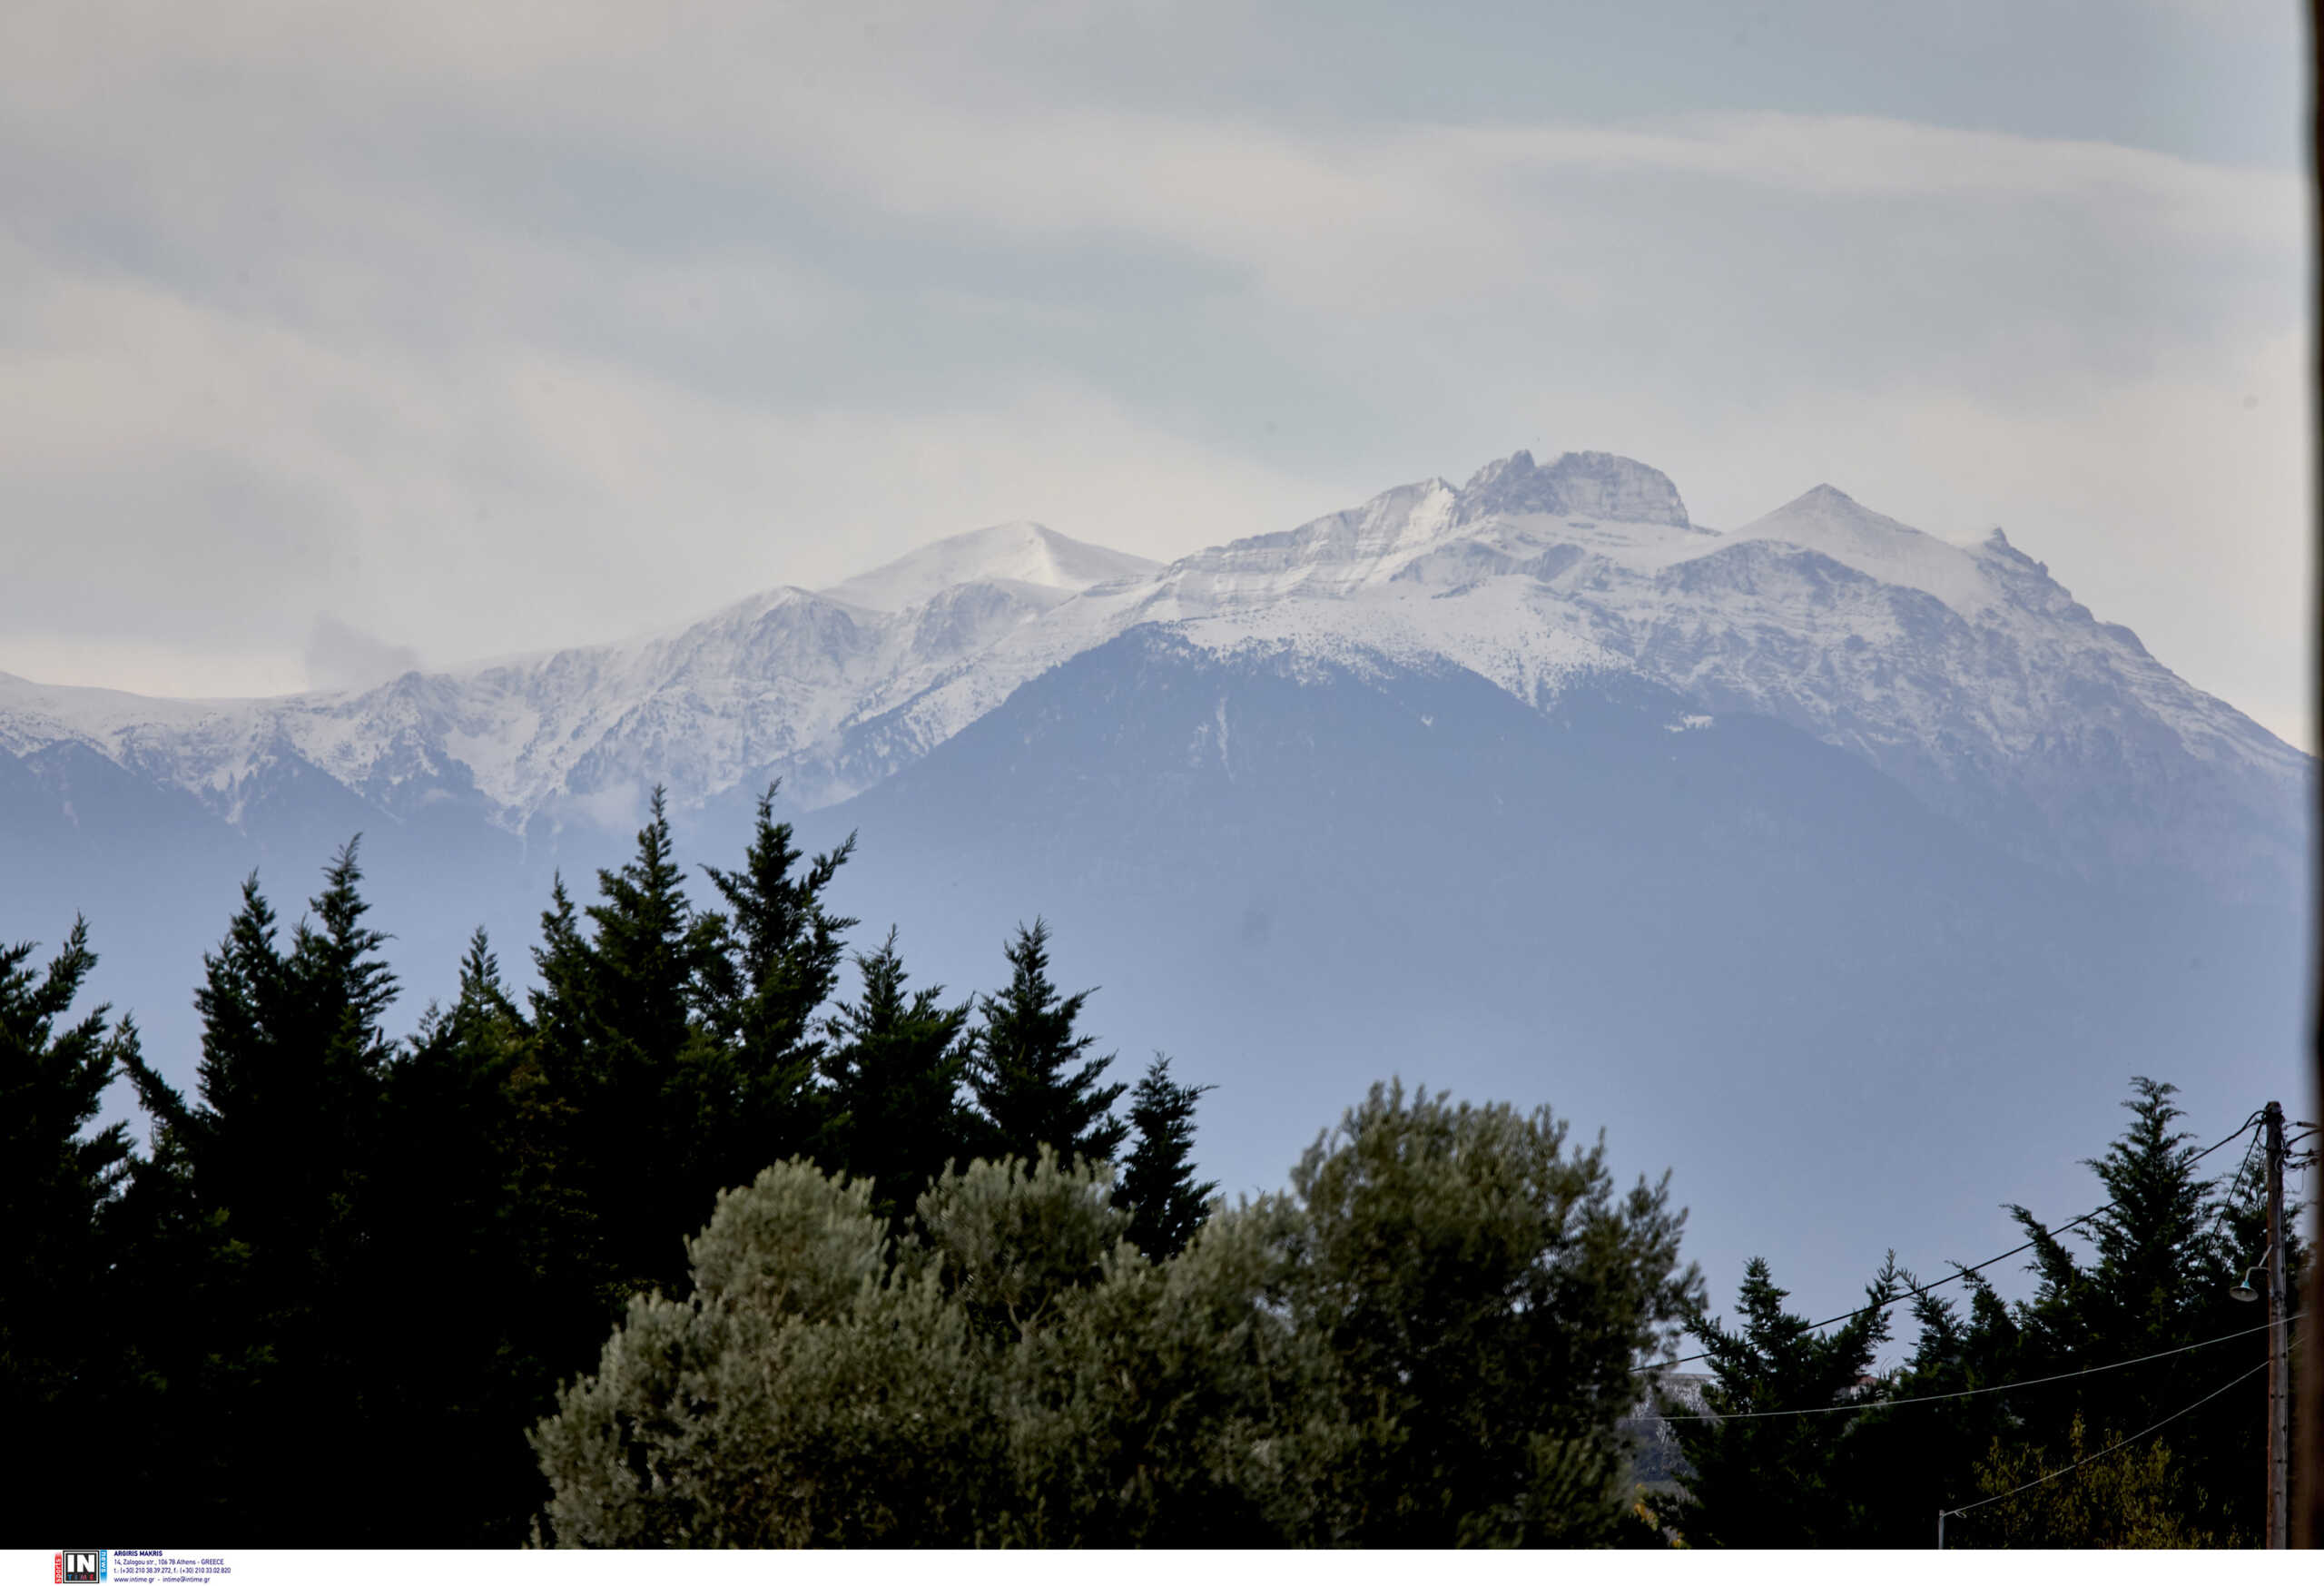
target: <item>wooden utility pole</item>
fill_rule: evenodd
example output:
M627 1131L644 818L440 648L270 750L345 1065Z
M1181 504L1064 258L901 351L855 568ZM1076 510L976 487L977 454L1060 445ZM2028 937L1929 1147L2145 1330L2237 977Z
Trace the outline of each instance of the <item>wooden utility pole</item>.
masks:
M2302 1548L2324 1548L2324 1260L2309 1260L2305 1310L2310 1320L2303 1331L2300 1492L2295 1524L2296 1538ZM2308 7L2309 59L2309 91L2310 172L2324 171L2324 0L2310 0ZM2319 989L2324 989L2324 932L2311 931L2309 952L2318 974L2309 980L2310 1088L2309 1118L2324 1120L2324 1019L2319 1019ZM2310 268L2309 345L2312 391L2324 389L2324 272ZM2312 178L2309 183L2309 238L2324 237L2324 185ZM2311 559L2311 624L2324 613L2324 557ZM2319 685L2310 700L2324 702L2324 645L2310 644L2310 677ZM2312 922L2317 903L2324 899L2324 872L2318 868L2319 856L2312 843L2309 872ZM2324 546L2324 497L2311 499L2310 545ZM2310 416L2309 441L2312 449L2321 438Z
M2269 1339L2268 1502L2266 1515L2266 1546L2271 1550L2287 1548L2290 1520L2290 1377L2289 1369L2283 1187L2284 1117L2280 1104L2270 1100L2263 1112L2269 1250L2266 1274Z

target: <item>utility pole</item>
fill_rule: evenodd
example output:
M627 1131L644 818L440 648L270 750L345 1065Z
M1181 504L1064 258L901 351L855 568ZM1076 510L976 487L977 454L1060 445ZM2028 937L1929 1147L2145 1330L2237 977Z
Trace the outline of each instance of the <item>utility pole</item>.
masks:
M2270 1100L2263 1112L2269 1250L2266 1274L2269 1339L2268 1502L2266 1515L2266 1547L2285 1550L2290 1516L2290 1377L2288 1348L2283 1169L2285 1154L2284 1117L2280 1104Z

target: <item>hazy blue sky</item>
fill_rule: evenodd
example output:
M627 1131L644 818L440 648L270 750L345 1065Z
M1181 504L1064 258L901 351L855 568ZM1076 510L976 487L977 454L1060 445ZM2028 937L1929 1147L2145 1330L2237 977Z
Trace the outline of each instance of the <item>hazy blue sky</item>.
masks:
M1466 472L1516 448L1615 449L1670 472L1700 521L1735 527L1822 480L1933 531L1972 533L1994 524L2181 672L2305 744L2309 504L2303 34L2295 4L376 4L18 2L0 9L0 669L164 693L261 691L652 627L773 582L825 583L939 535L1015 517L1155 556L1289 525L1411 478Z

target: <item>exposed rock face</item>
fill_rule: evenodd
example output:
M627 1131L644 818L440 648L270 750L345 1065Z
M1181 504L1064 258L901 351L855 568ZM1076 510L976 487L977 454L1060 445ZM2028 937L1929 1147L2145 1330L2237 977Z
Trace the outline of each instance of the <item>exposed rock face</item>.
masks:
M1520 450L1509 458L1486 465L1462 488L1459 521L1468 523L1496 516L1542 514L1689 527L1689 520L1676 487L1668 477L1645 464L1604 452L1566 453L1547 468L1537 467L1530 452Z

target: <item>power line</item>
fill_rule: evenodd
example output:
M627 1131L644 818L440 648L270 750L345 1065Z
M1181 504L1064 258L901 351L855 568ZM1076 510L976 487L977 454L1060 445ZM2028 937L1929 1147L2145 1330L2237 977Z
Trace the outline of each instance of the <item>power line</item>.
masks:
M1628 1419L1668 1423L1703 1421L1724 1421L1847 1413L1858 1414L1905 1405L1941 1402L2042 1385L2103 1373L2190 1352L2270 1330L2275 1324L2267 1323L2197 1343L2138 1357L2048 1376L1935 1394L1785 1410L1737 1412L1726 1414L1639 1415ZM2299 1319L2304 1312L2284 1319L2287 1324Z
M1916 1298L1941 1286L1961 1279L2034 1247L2040 1239L2030 1239L2020 1246L1974 1266L1957 1267L1953 1274L1919 1287L1907 1289L1891 1298L1809 1325L1812 1332L1887 1309L1909 1298ZM2200 1161L2250 1130L2264 1114L2256 1109L2236 1131L2188 1157L2185 1166ZM1713 1352L1707 1350L1667 1361L1630 1368L1632 1374L1660 1370L1709 1358ZM2117 1205L2112 1199L2049 1232L2051 1238L2090 1221Z
M2241 1188L2246 1174L2251 1171L2255 1156L2260 1150L2263 1131L2254 1131L2234 1174L2229 1180L2227 1193L2221 1199L2211 1230L2211 1236L2217 1240L2224 1232L2227 1218Z
M2158 1431L2163 1426L2201 1406L2268 1368L2269 1363L2264 1361L2260 1365L2238 1375L2210 1394L2148 1427L2073 1463L2005 1492L1955 1508L1940 1512L1941 1517L1958 1516L1976 1508L2008 1498L2063 1476Z

